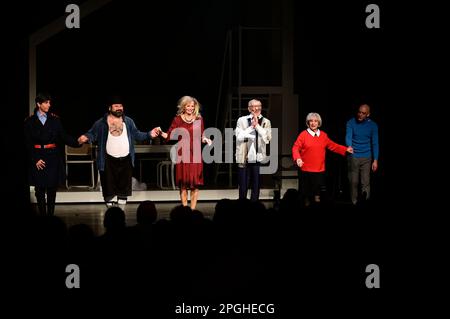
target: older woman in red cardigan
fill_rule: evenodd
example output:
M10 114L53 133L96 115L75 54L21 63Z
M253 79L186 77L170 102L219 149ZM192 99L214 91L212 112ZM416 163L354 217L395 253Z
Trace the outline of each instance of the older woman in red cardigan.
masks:
M321 116L317 113L309 113L306 118L306 123L307 129L301 132L298 136L292 148L292 153L293 159L301 171L301 181L303 194L305 198L305 205L308 206L313 199L316 202L320 202L320 194L326 190L325 175L325 157L327 149L344 156L347 153L353 153L353 148L340 145L332 141L325 132L320 130L322 123Z

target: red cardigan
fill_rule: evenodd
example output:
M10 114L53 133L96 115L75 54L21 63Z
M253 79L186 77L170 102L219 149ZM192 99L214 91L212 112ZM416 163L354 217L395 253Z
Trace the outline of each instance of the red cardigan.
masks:
M325 159L326 149L342 155L345 155L347 147L336 143L329 139L328 135L324 131L320 131L320 136L312 136L307 130L303 130L298 136L292 148L292 155L295 162L300 157L304 163L300 170L307 172L325 172Z

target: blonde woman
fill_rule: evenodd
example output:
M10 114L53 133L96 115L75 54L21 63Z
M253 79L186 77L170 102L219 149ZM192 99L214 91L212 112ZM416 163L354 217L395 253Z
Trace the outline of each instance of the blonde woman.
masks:
M178 111L172 122L170 127L167 132L160 131L161 136L168 141L172 135L178 136L178 148L176 168L176 183L180 189L180 197L182 205L187 206L188 202L188 190L190 190L191 208L195 210L199 193L199 186L204 185L203 166L201 155L201 142L211 144L211 141L203 136L204 126L203 118L200 113L200 104L195 97L188 96L184 96L178 100ZM188 133L188 136L183 134Z

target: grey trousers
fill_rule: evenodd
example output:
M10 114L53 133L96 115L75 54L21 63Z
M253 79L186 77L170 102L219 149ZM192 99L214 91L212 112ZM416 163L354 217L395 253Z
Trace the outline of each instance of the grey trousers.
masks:
M365 199L370 199L370 177L372 158L360 158L348 157L348 174L350 189L350 197L353 204L357 204L359 187L360 185L361 194L365 194Z

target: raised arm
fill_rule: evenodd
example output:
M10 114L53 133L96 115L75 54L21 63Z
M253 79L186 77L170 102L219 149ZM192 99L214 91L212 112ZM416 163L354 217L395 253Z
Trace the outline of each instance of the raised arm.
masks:
M353 148L350 146L345 146L338 144L333 141L327 136L326 135L327 140L326 147L327 149L333 152L341 155L345 155L346 152L353 153Z
M89 142L90 143L95 143L98 139L98 135L100 134L100 130L102 123L101 124L101 119L99 120L97 120L89 130L85 134L81 135L78 139L78 141L80 144Z
M135 124L135 122L130 118L126 118L126 121L128 121L133 139L137 140L138 141L147 141L151 142L151 131L149 132L145 132L139 131Z
M176 122L176 116L172 121L172 122L167 132L160 131L160 135L164 138L166 142L169 141L171 133L174 129L178 127L177 123Z

